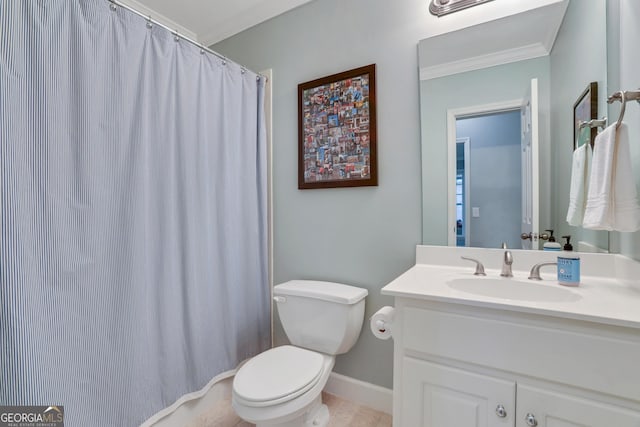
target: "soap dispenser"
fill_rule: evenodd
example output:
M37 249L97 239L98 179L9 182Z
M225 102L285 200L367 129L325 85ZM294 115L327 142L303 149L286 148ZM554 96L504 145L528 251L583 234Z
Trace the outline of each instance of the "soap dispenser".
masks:
M579 286L580 282L580 258L578 254L573 252L573 247L570 243L570 236L562 236L566 241L562 254L557 257L557 271L558 281L561 285L570 286Z
M560 251L563 247L558 243L553 235L554 230L548 229L547 230L550 234L548 241L544 243L543 248L544 251Z

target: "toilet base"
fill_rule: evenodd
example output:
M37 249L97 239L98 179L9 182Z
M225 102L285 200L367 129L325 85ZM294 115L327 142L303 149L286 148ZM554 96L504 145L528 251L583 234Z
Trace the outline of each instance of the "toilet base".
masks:
M309 410L297 417L284 422L268 423L257 423L255 427L325 427L328 425L330 417L328 407L322 403L321 396L319 396L308 406Z
M320 377L312 388L291 400L266 406L254 406L245 404L232 390L232 405L238 416L244 420L253 423L258 427L326 427L329 422L329 411L327 406L322 403L322 391L326 384L336 359L332 356L323 354L324 361Z

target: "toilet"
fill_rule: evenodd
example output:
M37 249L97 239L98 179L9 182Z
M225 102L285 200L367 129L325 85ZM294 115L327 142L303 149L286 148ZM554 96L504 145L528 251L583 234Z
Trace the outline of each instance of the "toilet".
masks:
M336 283L304 280L294 280L274 286L274 297L282 325L291 344L272 348L254 357L241 366L234 378L232 392L232 405L239 417L260 427L267 426L290 427L323 427L329 423L329 412L327 406L322 403L321 394L334 365L336 355L348 352L358 339L363 324L366 289Z

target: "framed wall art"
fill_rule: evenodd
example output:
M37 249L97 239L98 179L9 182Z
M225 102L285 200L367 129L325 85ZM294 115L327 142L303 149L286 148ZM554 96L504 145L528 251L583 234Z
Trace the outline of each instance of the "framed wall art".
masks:
M588 141L593 146L597 132L597 127L590 128L588 127L580 129L580 122L585 122L593 119L597 119L598 109L598 95L597 82L591 82L578 98L573 107L574 125L574 150Z
M298 85L298 109L299 131L298 156L298 189L368 186L377 186L375 64L366 66L324 77Z

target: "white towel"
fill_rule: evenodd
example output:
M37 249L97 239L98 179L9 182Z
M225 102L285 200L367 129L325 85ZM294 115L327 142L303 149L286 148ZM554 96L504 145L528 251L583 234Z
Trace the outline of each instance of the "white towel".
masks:
M586 208L584 216L583 227L591 229L629 232L640 230L640 207L638 200L635 180L632 169L627 126L623 122L616 130L616 124L614 123L602 131L596 138L593 153Z
M586 204L588 183L590 175L591 153L591 146L588 141L580 146L574 151L572 165L569 204L566 221L573 226L582 226Z

